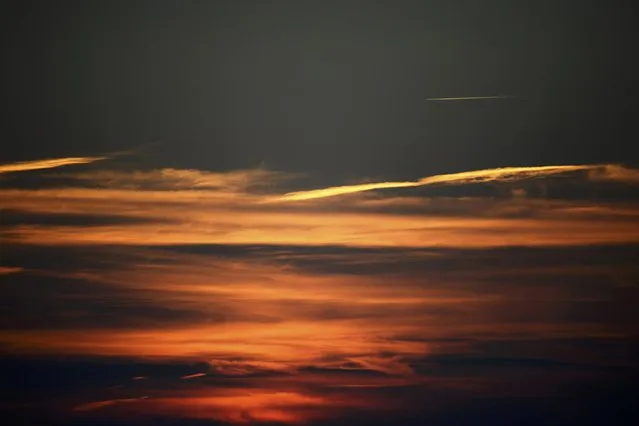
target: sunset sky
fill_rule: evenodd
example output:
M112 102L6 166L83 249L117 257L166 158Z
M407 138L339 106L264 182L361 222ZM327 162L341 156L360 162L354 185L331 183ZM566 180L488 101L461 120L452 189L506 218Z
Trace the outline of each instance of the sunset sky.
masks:
M632 425L639 419L639 153L637 66L632 42L637 15L631 2L518 1L352 1L348 0L114 1L17 1L5 10L2 45L5 68L0 166L0 414L12 425L100 426L345 425Z

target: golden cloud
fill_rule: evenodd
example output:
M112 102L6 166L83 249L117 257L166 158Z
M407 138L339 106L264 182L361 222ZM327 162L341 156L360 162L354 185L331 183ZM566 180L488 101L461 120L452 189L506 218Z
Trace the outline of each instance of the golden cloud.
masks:
M100 156L98 157L71 157L52 159L48 159L28 161L19 162L0 165L0 174L5 173L21 172L28 171L46 169L56 168L70 165L87 164L111 158L107 156Z

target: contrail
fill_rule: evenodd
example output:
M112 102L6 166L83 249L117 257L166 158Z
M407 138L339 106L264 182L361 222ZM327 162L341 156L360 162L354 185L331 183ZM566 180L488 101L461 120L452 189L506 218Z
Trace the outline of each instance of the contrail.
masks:
M111 158L111 156L100 156L98 157L72 157L53 159L48 159L28 161L5 164L0 166L0 174L7 173L46 169L55 168L69 165L82 164L86 164Z
M495 96L487 96L465 97L453 97L431 98L427 98L426 101L450 101L473 100L477 100L500 99L509 99L514 97L512 96L499 95Z
M424 186L438 184L464 184L497 181L506 182L547 176L578 171L599 171L602 178L609 175L610 179L615 180L609 172L626 168L616 165L599 165L566 165L498 168L437 175L426 177L413 181L384 182L332 187L288 193L281 196L274 200L279 202L309 200L380 189Z

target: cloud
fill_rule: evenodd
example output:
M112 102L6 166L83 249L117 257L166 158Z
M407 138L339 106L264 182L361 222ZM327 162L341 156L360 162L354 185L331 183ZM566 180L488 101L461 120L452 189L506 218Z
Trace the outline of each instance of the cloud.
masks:
M46 159L11 163L0 165L0 174L46 169L56 168L70 165L87 164L108 159L111 157L105 156L99 156L97 157L70 157L54 159Z
M287 390L260 389L256 387L249 392L243 392L239 390L233 390L198 392L191 392L181 396L169 396L148 400L149 409L153 411L171 415L178 415L183 418L213 419L238 424L303 424L313 420L329 419L335 417L336 413L345 408L353 408L367 406L363 401L358 401L351 398L339 398L291 389ZM199 408L193 411L194 406Z
M635 216L612 223L596 220L517 218L510 219L401 216L378 214L362 215L342 213L331 214L329 221L326 215L317 213L286 213L268 212L254 213L238 211L211 209L207 212L186 211L180 221L174 217L177 211L167 211L166 219L174 222L154 224L87 226L17 226L3 231L2 242L41 245L153 245L252 244L257 245L272 244L281 245L367 247L447 248L474 248L530 246L575 246L593 244L629 244L639 240L639 230L635 225Z
M503 251L490 255L469 251L445 255L433 260L421 270L406 267L402 253L396 253L391 267L382 272L371 273L363 269L360 274L306 270L290 264L259 259L230 260L211 255L199 255L165 252L135 254L135 250L118 248L123 263L110 261L99 267L76 264L76 272L55 273L62 277L84 277L85 281L73 292L63 292L59 298L71 300L75 309L87 309L89 317L74 325L49 328L49 321L20 330L7 330L0 334L0 344L20 353L134 357L205 359L216 375L249 376L266 372L294 373L299 367L337 368L345 362L356 363L366 369L390 375L411 376L408 360L412 357L436 350L439 345L431 340L455 336L459 338L501 337L506 339L536 336L592 336L605 330L610 334L624 332L623 324L596 322L597 315L610 316L604 308L615 305L624 315L632 316L631 305L612 301L632 300L633 288L614 287L614 283L591 278L605 275L607 261L599 260L607 251L600 249L575 255L594 267L572 267L566 250L536 253L532 251ZM92 310L86 299L98 285L112 285L112 296L103 290L95 297L111 300L115 307L123 304L137 321L131 321L127 327L118 327L100 311ZM165 310L193 312L174 322L164 320L144 306L149 304ZM579 300L586 294L593 300L602 300L594 311L584 317ZM615 251L607 258L622 260L631 256ZM191 369L180 373L176 377L207 371ZM25 297L31 297L32 288L23 284ZM51 291L64 291L54 280ZM39 297L55 301L46 293L41 291ZM107 261L110 257L106 251L100 257Z
M23 271L23 268L19 267L12 267L4 266L0 266L0 275L5 275L18 273Z
M281 230L308 231L308 243L313 244L313 230L325 231L347 225L353 229L352 234L337 238L333 242L341 244L346 241L373 240L375 232L380 237L405 227L409 230L453 228L457 225L464 228L499 226L528 227L525 219L552 226L552 221L583 220L619 215L630 220L636 211L633 205L616 203L571 202L559 200L460 198L397 196L380 198L350 197L337 204L320 204L270 203L273 199L282 200L320 199L346 193L354 194L381 188L405 188L435 184L468 184L482 182L507 182L586 171L590 180L631 181L638 171L612 165L579 165L571 166L510 167L431 176L415 181L374 183L294 192L276 196L254 192L255 188L277 184L287 175L263 170L251 170L217 173L194 170L167 169L125 172L107 170L71 175L76 180L97 184L100 188L1 189L0 194L4 209L17 215L27 213L43 216L47 214L101 216L108 212L121 218L154 221L140 226L78 227L92 243L97 237L91 237L91 230L98 228L109 233L120 244L125 238L115 238L119 230L136 237L141 233L148 232L152 242L156 234L175 235L170 238L159 238L160 243L180 242L179 232L189 228L203 237L199 241L207 243L262 243L270 237L277 243L294 243L297 238L278 235ZM22 227L18 220L16 228L4 228L11 236L59 230L44 223ZM317 244L331 244L330 234L318 240ZM485 219L513 218L521 221L481 221ZM190 232L183 232L184 243L190 243ZM324 220L330 217L335 226ZM360 232L368 236L360 239ZM240 237L238 233L251 236Z
M92 248L88 261L80 257L60 266L43 253L47 267L30 267L63 279L50 281L51 289L80 309L89 308L82 297L100 285L113 287L112 297L102 291L98 296L153 320L122 328L114 326L98 312L88 309L99 321L85 321L90 327L65 326L55 329L3 330L0 334L0 347L31 360L49 356L71 363L96 356L92 366L68 370L48 364L37 370L26 364L10 365L12 382L22 386L27 375L32 387L50 386L56 374L77 383L64 394L74 403L60 406L76 407L74 415L196 418L235 422L316 423L361 411L386 409L395 414L456 398L487 397L512 393L534 397L567 382L569 374L609 374L609 369L596 367L593 356L602 364L622 363L624 354L630 355L632 326L602 321L607 314L599 304L584 321L571 307L585 297L608 303L616 298L634 301L632 289L617 288L604 275L619 273L613 261L632 266L636 252L595 247L590 249L444 250L419 257L420 252L407 250L363 250L331 248L301 250L301 258L316 257L325 269L303 268L286 256L295 247L245 248L242 254L231 255L219 248L200 248L191 252L178 248L161 250L130 247ZM127 292L161 308L189 309L197 313L171 325L136 306L135 297L127 297ZM387 264L380 272L358 267L348 273L330 268L332 263L381 261ZM20 280L31 313L36 299L51 300L50 294ZM63 281L82 278L74 293L63 292ZM560 368L572 359L593 364L593 368ZM117 389L86 391L87 386L121 385ZM407 265L408 259L427 263L419 272ZM614 336L620 344L611 348L599 342ZM582 344L552 344L567 337ZM125 360L115 369L105 359ZM512 371L525 386L512 385ZM139 375L149 379L134 381L129 378ZM637 310L627 310L627 314L635 319ZM130 395L149 395L144 401Z
M100 409L109 406L117 404L138 402L139 401L148 398L148 396L144 396L136 398L130 398L116 399L100 401L91 402L79 405L73 408L73 411L91 411Z
M417 187L422 186L441 184L468 184L488 182L509 182L527 179L538 178L582 171L590 171L600 178L608 180L627 180L629 176L636 176L639 171L616 165L560 165L556 166L507 167L438 175L425 177L415 181L391 182L384 182L332 187L320 189L294 192L275 198L274 201L297 201L317 199L380 189Z
M195 373L191 374L180 377L180 379L185 380L193 379L196 378L203 377L207 376L207 373Z
M267 244L316 246L337 245L355 247L461 247L548 246L595 244L623 244L637 241L639 231L634 224L638 214L632 203L526 199L474 197L469 198L398 196L374 199L363 194L368 191L383 188L406 188L438 184L469 184L485 182L507 182L585 172L590 180L630 181L634 170L611 165L577 165L570 166L509 167L432 176L409 182L386 182L328 188L274 195L275 186L291 176L284 173L256 170L217 173L192 170L163 169L148 171L97 171L71 175L76 181L87 182L100 187L85 187L0 190L0 199L15 223L3 228L0 238L3 242L39 245L96 245ZM106 213L117 216L117 220L86 220L91 217L104 218ZM28 221L28 217L41 218L55 214L55 220ZM328 198L341 194L352 194L329 202ZM289 203L294 200L317 201L306 203Z
M553 370L548 384L565 380L553 366L587 357L621 364L636 322L635 247L639 239L636 202L600 199L537 199L527 185L525 197L514 197L511 184L497 197L419 196L409 189L429 185L521 182L530 179L608 187L599 181L633 183L634 170L611 164L490 169L433 176L414 181L374 183L294 192L284 182L290 175L262 170L223 172L169 169L138 171L99 170L65 175L68 187L0 188L0 201L12 219L0 231L5 266L0 300L4 300L0 348L28 359L51 357L130 360L115 372L105 363L68 374L77 386L110 386L86 396L84 387L67 407L99 416L103 410L243 422L312 422L383 405L398 400L419 408L425 395L505 395L502 360L517 364L525 379ZM546 342L570 338L590 342L613 337L627 345L596 356L597 344L590 349L546 343L517 347L517 342ZM56 367L29 372L34 389L43 374ZM523 394L535 394L527 385L518 390ZM139 361L161 363L157 370ZM87 380L92 370L101 380ZM13 381L19 383L23 375L14 372ZM546 364L527 361L533 358L548 360ZM397 400L389 392L405 392ZM150 395L145 401L130 395Z
M144 171L98 170L82 173L65 174L63 176L74 180L112 189L176 190L183 189L203 189L216 190L227 193L235 193L267 189L298 176L293 174L268 170L262 168L221 172L213 172L190 169L164 168Z
M589 179L593 181L606 181L628 183L639 183L639 169L628 168L618 165L605 165L604 167L591 169L588 174Z
M234 377L258 377L266 375L273 375L291 373L293 368L289 365L275 361L263 361L254 359L246 360L216 358L210 360L209 364L218 375Z

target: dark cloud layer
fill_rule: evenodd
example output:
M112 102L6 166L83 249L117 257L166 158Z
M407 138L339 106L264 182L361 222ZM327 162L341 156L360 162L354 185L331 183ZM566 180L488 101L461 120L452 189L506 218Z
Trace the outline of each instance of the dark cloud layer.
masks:
M162 424L217 425L248 421L259 424L289 424L305 417L311 425L373 424L476 424L477 416L499 424L558 424L572 422L597 425L611 419L627 425L636 414L631 403L637 391L639 344L635 332L639 319L634 308L637 302L635 246L472 249L364 249L343 247L202 245L163 247L42 248L36 251L27 246L7 246L2 261L21 269L2 278L3 339L0 372L3 378L3 413L23 421L41 421L45 416L58 425L113 424ZM283 333L273 341L266 335L291 330L294 336L307 336L307 330L293 331L291 318L320 326L301 349ZM377 337L360 341L359 333L332 341L342 331L334 326L345 320L340 327L363 327ZM236 328L238 348L214 337L227 326L238 327L248 321L247 328ZM154 354L149 342L139 344L146 330L171 350ZM218 289L220 279L230 289L211 298L206 287L188 291L189 285L201 282ZM175 326L184 333L201 328L179 346L167 333ZM262 279L275 289L287 282L275 299L262 292ZM289 348L270 358L261 348L284 344ZM69 343L59 345L40 333L48 330ZM213 337L205 351L192 345ZM251 292L242 297L242 286L254 281ZM31 356L16 356L26 347ZM22 338L9 337L21 329ZM210 408L193 412L201 404Z

